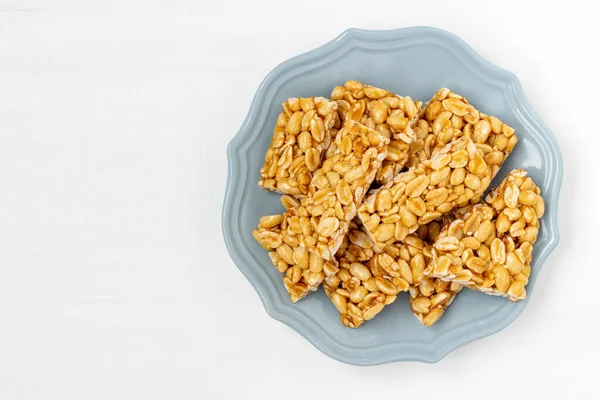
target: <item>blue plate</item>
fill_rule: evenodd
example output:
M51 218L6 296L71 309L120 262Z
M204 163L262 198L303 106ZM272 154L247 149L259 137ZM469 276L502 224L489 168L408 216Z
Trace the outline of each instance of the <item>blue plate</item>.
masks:
M258 293L269 315L294 329L327 355L344 362L357 365L372 365L395 361L413 361L436 362L461 345L496 332L507 326L520 314L531 296L543 263L558 243L557 208L562 176L562 157L557 143L551 132L527 103L517 78L512 74L485 61L464 42L448 32L428 27L416 27L389 31L348 30L324 46L284 62L269 74L258 89L244 123L228 147L229 169L222 218L226 244L233 260ZM532 271L528 287L528 298L516 303L464 289L438 323L430 328L424 328L410 312L407 294L401 295L396 302L384 309L376 318L353 330L341 325L338 312L321 289L295 304L291 304L280 277L265 252L255 241L251 233L261 216L282 212L278 194L265 192L257 186L260 170L282 102L290 97L329 96L333 87L353 79L425 101L440 87L447 87L464 96L477 108L500 119L516 129L520 141L495 180L496 185L512 168L524 168L540 187L546 202L546 209L533 255Z

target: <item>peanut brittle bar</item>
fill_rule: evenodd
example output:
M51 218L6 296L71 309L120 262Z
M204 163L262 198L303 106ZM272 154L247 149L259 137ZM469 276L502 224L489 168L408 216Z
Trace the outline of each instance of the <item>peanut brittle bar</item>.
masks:
M455 282L449 282L438 279L425 276L421 274L419 277L415 276L415 282L409 289L411 310L415 316L421 323L427 327L431 326L437 322L452 303L458 293L462 290L463 286Z
M314 97L310 98L291 98L282 104L283 110L279 115L270 144L265 156L265 162L260 172L259 186L270 191L275 191L300 197L305 197L308 192L308 186L314 173L321 165L322 158L332 139L332 129L336 120L337 103L322 97Z
M382 168L377 173L376 182L385 183L398 174L408 158L408 152L411 144L415 138L412 127L417 120L421 102L416 103L409 97L403 97L392 93L387 90L364 84L354 80L349 80L342 86L337 86L332 90L331 99L337 102L339 118L342 122L348 120L353 120L378 131L390 140L388 152Z
M408 236L402 242L411 258L412 283L409 289L411 310L418 320L427 327L431 326L437 322L454 300L457 294L461 291L462 285L452 282L447 282L424 275L424 271L432 260L432 245L439 235L442 224L450 223L455 217L454 212L444 215L439 221L434 221L420 227L415 233Z
M373 262L375 254L373 250L373 244L368 236L357 227L353 221L349 234L336 255L340 268L337 273L327 278L323 284L326 294L340 313L340 319L343 325L352 328L357 328L366 321L372 319L386 306L394 302L399 292L408 290L408 283L400 279L401 286L397 286L381 267Z
M488 116L475 108L463 97L445 88L441 88L436 93L425 105L419 113L419 119L413 127L415 138L410 148L409 155L406 165L410 167L431 158L432 153L437 149L443 148L446 144L462 136L469 136L476 145L483 152L486 163L490 166L492 178L496 175L502 164L511 153L518 140L513 128L502 122L494 116Z
M417 319L424 325L428 327L436 323L453 301L457 293L462 289L462 285L456 283L446 282L439 279L429 277L424 275L424 272L431 260L431 247L426 244L428 243L415 234L411 234L400 243L386 247L386 252L394 254L399 254L400 259L410 266L410 271L411 275L409 276L410 286L409 290L410 298L409 298L411 310Z
M513 170L498 187L489 193L485 202L459 210L459 218L444 227L434 244L432 252L433 260L425 272L429 276L458 283L485 293L506 297L512 301L523 300L526 296L526 286L528 282L533 246L537 239L539 227L539 219L544 215L544 201L540 194L540 190L524 170Z
M309 292L317 289L326 277L334 275L338 270L337 261L333 260L329 261L325 260L313 253L309 253L307 249L300 246L295 235L291 233L284 214L265 216L260 219L257 229L253 231L253 237L266 249L273 264L282 275L283 282L292 302L296 302L305 297Z
M490 171L482 153L468 137L461 137L435 153L431 159L422 162L408 171L398 175L390 182L380 188L370 191L368 196L358 210L358 216L375 244L376 250L381 250L397 241L403 240L407 235L416 231L420 226L437 219L454 208L477 202L491 181Z

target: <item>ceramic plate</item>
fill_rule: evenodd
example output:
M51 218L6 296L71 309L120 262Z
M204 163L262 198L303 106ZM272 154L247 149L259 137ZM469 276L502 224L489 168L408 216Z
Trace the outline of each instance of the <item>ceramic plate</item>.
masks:
M512 74L485 61L464 42L448 32L426 27L417 27L388 31L348 30L324 46L284 62L269 74L258 89L245 121L228 148L228 179L223 209L222 224L227 247L235 263L258 293L269 315L291 327L327 355L344 362L359 365L371 365L396 361L412 361L435 362L459 346L503 329L517 317L535 293L534 288L544 262L558 243L557 207L562 175L562 160L558 144L550 131L527 103L517 78ZM520 141L491 186L497 184L512 168L524 168L540 187L546 202L546 211L535 247L527 299L516 303L464 289L438 323L429 328L424 328L410 312L407 293L403 294L375 318L357 329L346 328L339 322L339 314L321 289L295 304L290 301L278 273L251 234L261 216L283 212L278 194L265 192L258 187L259 172L283 101L290 97L329 96L334 86L343 84L347 79L354 79L426 102L439 87L447 87L464 96L477 108L488 114L495 115L514 128Z

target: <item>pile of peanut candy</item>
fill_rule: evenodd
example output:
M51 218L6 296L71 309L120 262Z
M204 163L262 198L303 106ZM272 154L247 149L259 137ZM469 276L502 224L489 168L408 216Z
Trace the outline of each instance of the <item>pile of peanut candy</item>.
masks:
M321 286L339 312L342 324L353 329L373 318L386 306L394 302L399 292L409 292L411 311L425 327L435 324L463 287L515 301L525 299L533 248L545 206L539 189L524 170L513 170L482 200L483 195L518 141L514 129L495 118L479 111L460 95L442 87L426 104L356 81L348 81L332 90L331 97L291 98L283 104L260 174L259 187L281 193L285 213L262 217L253 235L279 271L292 302L296 302Z

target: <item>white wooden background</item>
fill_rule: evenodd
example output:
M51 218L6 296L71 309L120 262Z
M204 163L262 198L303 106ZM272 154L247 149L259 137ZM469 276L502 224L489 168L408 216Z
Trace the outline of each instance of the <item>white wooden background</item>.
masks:
M598 14L592 1L544 2L517 0L342 1L122 0L0 0L0 391L0 399L218 399L239 396L269 399L340 398L422 398L426 397L506 399L578 396L599 397L600 353L598 326L600 296L599 221L600 110L599 105ZM554 132L563 150L565 173L560 208L561 244L545 265L528 308L510 327L495 335L458 349L436 365L408 363L360 369L329 359L294 332L267 316L255 292L230 260L222 239L220 213L226 176L226 146L242 122L256 88L271 69L288 58L321 45L349 27L387 29L413 25L433 25L456 33L492 62L517 74L532 105Z

